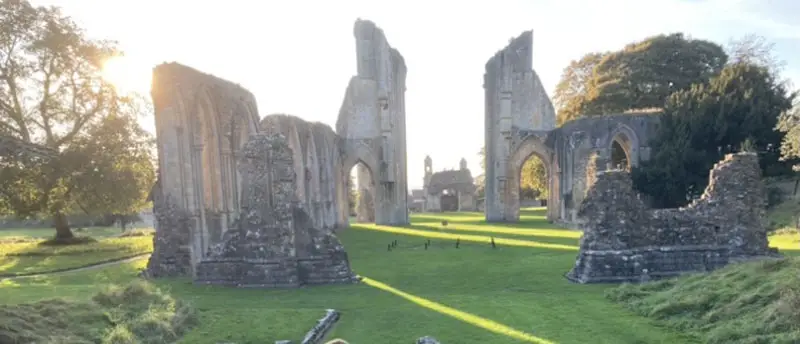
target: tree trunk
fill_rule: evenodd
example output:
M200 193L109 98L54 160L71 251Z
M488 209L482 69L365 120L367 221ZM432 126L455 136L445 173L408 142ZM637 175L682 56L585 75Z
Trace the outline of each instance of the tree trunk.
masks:
M56 230L56 240L70 239L74 238L74 236L69 225L67 217L61 212L57 212L53 215L53 219Z

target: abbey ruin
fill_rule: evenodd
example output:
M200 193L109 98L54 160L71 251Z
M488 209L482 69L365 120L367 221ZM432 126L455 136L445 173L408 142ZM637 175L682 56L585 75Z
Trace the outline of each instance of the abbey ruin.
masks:
M765 193L757 153L729 154L710 171L708 185L701 197L685 207L670 209L649 209L634 191L629 173L623 170L589 171L586 197L579 207L580 226L584 233L580 243L580 250L574 266L567 276L571 281L582 283L637 282L676 276L684 273L709 271L720 268L734 261L779 255L776 250L769 247L764 218L766 205Z
M308 122L294 116L270 115L260 120L254 96L241 86L176 63L162 64L154 68L152 94L155 111L159 167L157 183L152 193L157 224L153 253L146 272L151 277L190 275L198 282L250 286L292 286L353 281L346 253L332 231L349 225L347 185L351 169L358 163L364 167L358 171L370 178L359 178L359 188L367 189L372 199L368 214L378 225L408 225L406 158L405 95L406 66L400 53L389 45L382 30L370 21L357 20L354 27L357 55L357 74L350 79L334 130L325 124Z
M485 136L486 158L485 185L485 217L488 222L515 222L519 220L520 198L520 174L523 165L528 158L534 156L541 159L547 171L548 186L547 217L553 222L574 223L577 219L577 209L586 194L586 167L592 161L591 169L603 170L622 163L631 167L650 157L650 149L645 145L659 123L657 115L646 113L603 116L587 116L567 123L557 128L554 108L539 78L532 67L532 31L527 31L511 41L508 46L498 52L487 62L484 77L485 101ZM625 161L613 161L611 152L615 144L624 151Z

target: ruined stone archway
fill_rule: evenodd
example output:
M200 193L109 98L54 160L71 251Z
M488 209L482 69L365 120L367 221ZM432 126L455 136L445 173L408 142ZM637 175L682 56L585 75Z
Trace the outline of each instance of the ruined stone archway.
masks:
M552 151L546 146L541 138L535 136L531 136L519 143L509 160L509 176L506 182L507 190L505 194L505 207L504 211L505 217L504 221L514 222L519 220L520 202L520 192L521 174L523 166L527 160L533 157L541 160L545 168L548 187L548 205L552 204L551 201L553 192L552 163ZM551 210L554 207L548 206L548 218L551 218Z
M353 168L356 168L357 178L356 188L359 194L357 214L357 222L377 222L378 213L376 208L377 196L376 184L377 184L376 174L378 161L373 149L369 148L367 142L355 142L351 141L349 146L345 150L341 171L343 190L345 190L345 201L340 203L343 208L342 213L347 214L345 223L349 223L349 204L347 199L349 190L346 187L350 180Z
M609 141L607 147L607 160L611 168L629 169L638 165L639 161L639 151L638 153L639 141L637 135L631 128L623 124L619 124L615 130L609 136ZM619 154L620 153L624 154L624 157Z

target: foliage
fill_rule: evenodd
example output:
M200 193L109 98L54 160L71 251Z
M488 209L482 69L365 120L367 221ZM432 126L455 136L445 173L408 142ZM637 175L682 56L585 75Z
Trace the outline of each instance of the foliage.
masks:
M773 129L776 125L779 115L789 109L794 95L789 93L766 68L751 64L737 63L725 67L720 74L706 83L693 85L689 90L679 91L672 95L665 105L664 114L651 146L654 156L633 170L634 185L641 191L651 196L657 207L674 207L682 205L703 191L708 181L708 171L724 154L733 152L749 137L759 152L764 152L761 157L762 168L769 171L771 166L779 165L776 149L783 135Z
M783 69L785 62L780 60L774 53L775 46L774 42L768 41L765 37L754 34L749 34L731 41L726 48L727 53L730 57L728 62L733 64L740 63L756 65L767 68L772 74L777 75Z
M540 158L533 156L526 160L521 169L520 180L521 195L526 196L530 199L547 199L548 197L549 185L548 184L546 167Z
M135 116L141 112L141 98L121 96L102 76L102 66L107 59L120 54L113 42L92 40L69 18L54 7L34 7L26 0L1 0L0 5L0 119L0 132L31 147L39 146L39 151L18 150L0 158L2 169L0 176L1 204L20 216L44 214L53 216L58 239L72 237L66 215L80 208L92 211L103 209L117 211L133 209L142 204L139 188L151 181L152 167L145 163L146 134L136 125Z
M589 94L585 107L586 113L608 114L619 113L633 109L661 108L666 100L672 93L689 88L693 84L705 81L720 72L728 59L722 47L713 42L686 38L681 32L672 34L653 36L642 41L629 44L622 50L605 55L594 68Z
M562 72L561 78L556 87L553 98L556 108L557 115L556 119L559 126L567 122L575 119L585 114L585 108L590 92L593 71L606 54L596 53L590 53L585 55L580 60L573 60Z
M198 324L197 312L190 305L167 294L147 282L137 281L124 287L112 287L98 293L90 301L73 301L62 299L52 299L26 304L0 306L0 338L9 343L43 343L47 342L70 343L164 343L176 341L192 327Z
M782 160L794 160L800 157L800 97L797 97L791 109L781 114L776 129L785 134L780 146L781 156ZM794 169L798 169L797 165Z
M356 208L359 196L359 190L357 190L355 176L351 174L347 181L348 199L348 208L349 214L356 214Z
M704 343L800 343L800 313L797 308L800 304L800 261L796 257L777 260L766 260L742 264L734 264L710 274L699 274L688 277L638 285L626 284L608 292L609 298L623 304L641 315L660 320L676 330L690 333L702 338Z
M676 91L687 89L693 84L703 82L715 75L722 69L727 60L727 55L721 46L705 40L689 39L679 32L674 34L653 36L637 42L632 43L617 51L601 53L595 52L584 55L581 59L572 61L563 71L553 97L557 112L557 121L559 125L585 115L600 115L620 113L632 110L640 110L662 108L669 95Z

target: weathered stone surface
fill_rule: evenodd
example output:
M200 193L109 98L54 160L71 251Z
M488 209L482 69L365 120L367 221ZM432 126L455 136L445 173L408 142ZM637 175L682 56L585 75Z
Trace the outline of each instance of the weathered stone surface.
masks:
M418 339L417 338L416 344L440 344L440 342L434 338L429 336L425 336Z
M192 269L189 249L190 243L189 235L192 225L189 215L182 209L176 206L175 202L162 192L159 180L152 189L150 197L153 203L153 211L157 221L159 230L155 232L153 239L153 246L158 249L154 250L149 259L145 273L146 276L155 278L162 277L174 277L188 275Z
M352 167L359 163L363 164L369 171L371 183L367 185L359 185L359 190L369 186L373 202L375 223L385 225L404 225L409 223L407 200L408 189L407 180L405 101L406 66L402 55L395 49L390 46L383 31L372 22L365 20L357 20L354 27L357 52L357 75L353 77L348 85L337 122L336 129L340 139L340 150L343 157L342 171L348 174Z
M485 136L486 160L484 212L487 222L518 222L520 205L519 192L520 182L519 177L522 166L529 157L535 156L541 159L547 171L549 180L547 216L549 220L569 225L575 221L577 209L587 189L585 176L587 168L602 170L618 162L610 161L613 144L619 144L625 152L627 164L634 167L640 161L649 159L650 152L647 143L657 125L659 117L652 113L637 113L597 116L586 116L555 128L555 112L552 104L532 66L532 32L528 31L513 40L487 62L484 78L485 100ZM598 166L589 166L592 155L596 157L592 163Z
M328 309L323 317L309 330L301 342L301 344L315 344L319 343L324 338L327 333L340 318L340 313L333 309Z
M345 188L347 184L341 181L350 175L339 169L342 163L337 144L338 138L335 132L327 125L320 123L312 123L295 116L275 114L264 117L259 125L262 133L281 134L286 137L293 154L293 169L298 177L296 192L297 198L310 215L316 228L330 229L346 227L347 222L343 220L347 217L347 200L339 199L340 195L347 194Z
M284 136L279 134L259 134L252 137L242 149L241 158L238 164L242 181L241 215L233 228L226 232L222 242L213 245L208 255L198 264L195 281L199 283L265 287L293 287L309 284L348 283L355 281L344 248L330 230L315 228L313 221L297 198L293 156L293 152Z
M736 260L773 256L777 253L769 248L764 220L766 201L757 155L752 153L738 153L728 155L710 171L709 184L702 197L685 207L673 209L649 209L640 199L634 190L628 173L621 170L601 171L590 186L578 212L584 234L581 240L580 251L574 267L567 275L570 280L581 283L639 281L674 276L682 273L714 270Z

